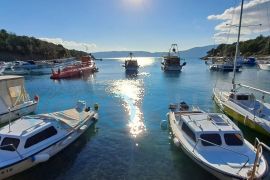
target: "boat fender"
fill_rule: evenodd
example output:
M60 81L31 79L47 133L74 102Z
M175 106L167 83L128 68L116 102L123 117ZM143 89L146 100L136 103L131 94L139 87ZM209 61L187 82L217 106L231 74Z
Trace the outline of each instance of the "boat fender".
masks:
M62 141L60 145L66 145L72 138L72 136L68 136L64 141Z
M99 106L96 102L94 105L94 110L97 111L98 111L99 107Z
M186 65L186 62L185 62L181 65L184 66Z
M87 129L87 125L82 125L84 126L81 126L79 130L83 132L84 131Z
M32 162L37 163L45 162L45 161L49 160L50 156L49 154L37 154L39 155L32 156L32 160L31 158Z
M180 145L180 143L178 139L177 138L173 138L174 145L175 144L178 148Z
M39 101L39 97L40 96L36 95L35 94L34 99L37 103Z

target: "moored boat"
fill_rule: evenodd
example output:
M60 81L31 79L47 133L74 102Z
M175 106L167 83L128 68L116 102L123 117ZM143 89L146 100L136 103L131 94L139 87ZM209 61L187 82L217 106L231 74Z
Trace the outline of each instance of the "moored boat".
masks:
M161 63L161 69L164 71L176 71L180 72L182 69L182 67L186 65L186 62L184 62L181 66L181 61L179 53L178 46L177 44L172 44L170 49L169 50L168 55L163 57L163 59Z
M98 67L97 69L95 62L91 57L92 56L85 56L81 57L81 63L70 65L63 68L62 71L59 67L57 71L54 71L52 68L52 74L50 78L53 79L62 79L76 77L80 76L85 73L92 72L96 72L98 71Z
M258 65L261 70L265 70L270 71L270 61L260 61L258 64Z
M126 72L138 72L139 66L137 60L138 59L133 59L133 53L130 53L129 59L126 59L124 64L123 67L125 67Z
M25 116L10 124L5 126L0 129L1 142L0 149L0 179L6 178L28 169L40 163L48 161L49 159L68 146L82 135L98 118L97 110L92 110L88 107L87 109L84 101L78 101L76 108L70 109L63 111L45 114L30 116Z
M31 113L34 112L37 106L39 99L37 95L32 101L30 98L24 87L24 77L20 76L16 76L10 75L9 76L3 75L5 76L0 76L0 123L3 123L17 119L23 116Z
M267 162L262 153L262 146L268 147L262 143L255 148L246 140L245 140L241 131L226 115L219 113L206 113L197 108L190 110L187 104L183 102L184 103L170 105L170 110L167 116L173 136L173 141L176 146L180 146L183 151L196 163L204 169L218 178L222 180L249 179L261 179L267 174L268 168Z
M222 110L228 115L232 117L237 121L241 123L245 126L251 128L251 129L264 135L270 137L270 104L265 102L265 95L270 95L270 92L239 83L235 83L237 60L240 54L239 49L239 43L241 28L241 23L243 10L243 6L244 0L242 0L241 6L239 26L238 27L238 35L237 39L235 56L234 61L234 65L232 83L232 90L223 90L220 88L215 87L213 90L214 99L217 104L220 108ZM251 92L240 92L240 88L246 88L250 90L253 90L259 93L262 93L262 100L257 99L255 95Z

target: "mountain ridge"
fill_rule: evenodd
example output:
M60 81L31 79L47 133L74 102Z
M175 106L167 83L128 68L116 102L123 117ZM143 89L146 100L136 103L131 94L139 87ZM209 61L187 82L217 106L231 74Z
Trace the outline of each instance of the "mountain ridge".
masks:
M130 52L133 52L134 56L141 57L161 57L167 54L169 52L157 52L139 51L102 51L100 52L95 52L90 54L92 54L97 58L111 58L126 57L128 56ZM198 58L202 57L206 55L208 51L215 47L215 45L208 45L206 46L196 47L192 48L182 51L179 52L181 57L191 57Z

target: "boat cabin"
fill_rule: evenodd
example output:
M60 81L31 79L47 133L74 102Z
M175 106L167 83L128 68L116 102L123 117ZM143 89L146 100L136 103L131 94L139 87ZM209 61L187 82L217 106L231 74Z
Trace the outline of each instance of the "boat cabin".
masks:
M180 58L177 56L166 56L165 55L164 60L163 64L165 65L172 66L180 66Z
M9 111L8 109L12 107L14 107L27 101L29 101L29 97L25 89L24 84L24 77L22 76L17 76L10 75L6 76L0 76L0 115Z
M194 145L197 144L197 147L204 148L208 148L218 146L228 146L232 147L241 146L244 144L244 139L242 134L239 128L235 125L231 121L228 117L222 114L214 113L206 113L200 112L192 113L188 112L180 115L179 118L179 126L183 133L190 143Z
M33 118L24 117L10 124L10 126L5 126L0 129L0 156L1 154L0 163L0 168L10 163L15 162L24 157L28 156L45 148L54 143L58 138L64 134L58 128L67 128L68 126L61 122L56 120L49 117L43 116L45 117Z

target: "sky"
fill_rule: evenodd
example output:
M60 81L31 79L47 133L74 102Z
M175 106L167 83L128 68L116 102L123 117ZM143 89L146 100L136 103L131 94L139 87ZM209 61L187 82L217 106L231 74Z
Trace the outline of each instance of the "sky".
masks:
M239 20L240 4L241 0L0 0L0 29L5 29L18 35L22 35L33 36L37 38L58 44L62 44L65 48L94 52L100 51L139 50L154 52L163 51L167 51L172 43L177 43L180 50L184 50L195 47L223 43L229 43L234 41L237 34L237 27L230 25L237 25ZM257 37L259 34L270 35L270 26L270 0L246 0L244 5L243 24L241 40Z

